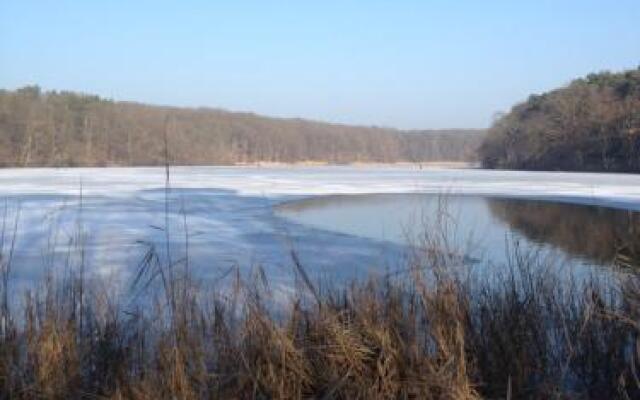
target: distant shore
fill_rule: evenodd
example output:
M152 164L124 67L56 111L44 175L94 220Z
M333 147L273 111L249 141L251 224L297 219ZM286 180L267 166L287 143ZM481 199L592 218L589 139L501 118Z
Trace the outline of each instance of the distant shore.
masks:
M280 168L281 167L301 167L344 166L367 168L368 167L409 167L433 169L462 169L479 168L480 164L476 162L450 161L418 162L399 162L387 163L365 162L339 163L334 163L314 161L305 161L301 162L288 163L276 162L263 162L241 163L236 163L231 166L263 167L267 168L272 167Z
M283 162L254 162L223 164L182 164L178 163L169 165L170 168L177 167L246 167L269 168L295 168L318 167L345 167L368 168L379 168L383 167L396 168L439 169L476 169L481 167L479 162L449 161L421 162L393 162L389 163L377 162L361 162L337 163L318 161L302 161L289 163ZM158 164L143 165L113 164L107 164L105 165L79 165L71 166L67 165L51 166L44 165L22 166L1 166L0 170L19 169L71 169L102 168L106 169L111 168L162 168L165 166Z

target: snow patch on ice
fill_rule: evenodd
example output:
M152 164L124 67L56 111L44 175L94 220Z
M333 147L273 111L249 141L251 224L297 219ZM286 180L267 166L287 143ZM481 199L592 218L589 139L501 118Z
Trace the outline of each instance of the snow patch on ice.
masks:
M535 197L636 209L640 209L640 175L621 174L505 171L470 169L423 169L407 166L372 166L360 167L346 166L324 167L171 167L170 172L170 186L176 188L221 189L231 191L240 196L253 196L276 197L288 195L364 194L371 193L440 193ZM36 194L79 195L81 189L85 196L128 197L137 192L164 188L166 171L160 167L143 168L0 169L0 196Z

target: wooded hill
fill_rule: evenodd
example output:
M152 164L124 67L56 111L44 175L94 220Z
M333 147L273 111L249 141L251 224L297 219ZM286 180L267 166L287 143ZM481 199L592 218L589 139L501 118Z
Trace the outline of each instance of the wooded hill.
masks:
M517 105L508 113L497 120L489 130L485 140L480 149L480 156L483 166L491 168L551 170L640 172L640 68L619 73L603 72L575 80L566 87L540 95L532 95L527 101Z
M160 165L165 163L165 135L168 143L169 160L172 164L189 165L229 164L259 162L298 162L311 161L335 163L364 162L397 162L460 161L473 160L481 140L482 130L404 131L371 127L359 127L294 119L269 118L247 113L235 113L211 109L194 109L154 106L125 102L116 102L89 95L67 92L43 92L36 85L12 91L0 91L0 166L96 166L119 165Z

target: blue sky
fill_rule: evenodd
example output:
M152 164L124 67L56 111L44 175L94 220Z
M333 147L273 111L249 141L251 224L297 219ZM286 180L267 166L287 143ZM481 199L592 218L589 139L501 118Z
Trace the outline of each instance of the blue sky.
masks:
M40 84L43 88L82 91L116 99L183 106L208 106L285 117L300 117L337 122L405 128L488 127L495 112L505 111L531 93L549 90L592 71L629 69L640 65L640 0L594 1L402 1L288 1L136 1L0 0L0 87L11 89L28 84Z

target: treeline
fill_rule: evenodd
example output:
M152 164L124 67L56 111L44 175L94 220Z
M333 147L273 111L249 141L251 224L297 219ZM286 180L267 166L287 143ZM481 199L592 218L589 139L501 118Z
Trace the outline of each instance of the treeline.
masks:
M640 172L640 68L619 73L603 72L575 80L566 87L540 95L533 95L525 102L517 105L508 113L497 120L490 129L480 149L480 158L483 166L490 168L545 170Z
M152 106L134 103L111 101L94 96L68 92L43 92L35 85L11 91L0 91L0 166L97 166L120 165L159 165L165 163L165 136L168 143L170 163L185 165L227 164L261 162L300 162L311 161L335 163L364 162L392 162L465 161L473 159L481 140L480 131L469 130L405 131L372 127L359 127L292 119L269 118L247 113L235 113L210 109L194 109Z

